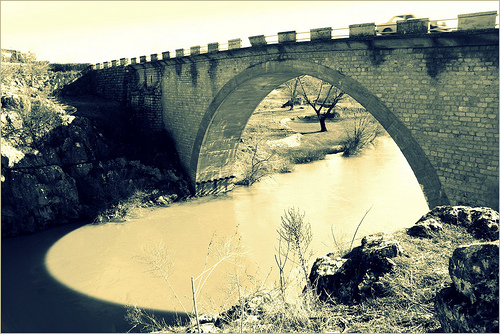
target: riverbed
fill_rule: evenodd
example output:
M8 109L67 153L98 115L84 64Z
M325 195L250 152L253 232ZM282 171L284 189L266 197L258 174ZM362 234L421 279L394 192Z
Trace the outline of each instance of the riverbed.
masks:
M191 277L197 278L195 284L196 288L208 277L198 298L200 306L206 311L218 311L221 307L228 306L238 293L258 280L270 286L278 276L274 257L278 243L277 229L286 209L295 208L303 212L312 229L311 259L338 250L333 238L343 247L349 247L359 222L366 215L357 233L354 246L359 245L359 239L368 234L384 231L391 232L412 225L429 209L419 185L404 157L389 136L378 137L374 146L367 149L362 155L346 158L339 154L327 156L325 160L296 166L292 173L275 175L266 178L250 187L238 187L226 194L206 197L144 212L140 217L128 221L99 225L63 226L33 235L5 240L2 244L2 331L102 332L127 330L123 317L125 304L158 310L170 316L192 310ZM216 253L228 248L227 239L238 245L239 257L226 260L209 275L198 276L215 262ZM165 276L161 278L151 265L161 263Z

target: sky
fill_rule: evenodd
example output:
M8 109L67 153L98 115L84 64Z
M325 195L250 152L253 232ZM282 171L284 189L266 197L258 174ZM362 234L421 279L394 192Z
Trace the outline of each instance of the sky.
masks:
M173 55L176 49L199 45L204 46L212 42L227 43L229 39L242 38L243 45L248 44L248 37L258 35L275 35L279 32L295 30L299 33L322 27L347 28L350 24L387 22L393 15L410 13L432 19L456 19L458 15L486 11L498 11L499 1L78 1L15 1L1 0L1 47L35 53L38 60L65 63L70 62L95 63L170 51Z

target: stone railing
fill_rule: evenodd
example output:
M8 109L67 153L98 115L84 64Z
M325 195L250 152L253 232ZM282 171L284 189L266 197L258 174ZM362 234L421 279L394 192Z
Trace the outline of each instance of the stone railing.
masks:
M176 49L173 54L169 51L132 58L124 58L91 65L93 70L104 69L112 67L132 65L184 57L208 53L238 49L245 47L260 47L272 44L286 44L300 42L314 42L342 38L364 38L377 36L376 23L351 24L348 28L344 28L334 29L330 27L313 29L308 32L300 32L292 31L280 32L276 35L267 36L263 35L252 36L248 38L249 44L243 43L242 38L232 39L222 45L217 42L208 44L207 46L193 46L188 49ZM459 15L457 19L435 20L439 22L456 22L456 28L452 27L447 31L458 31L477 30L494 29L498 26L497 21L497 11L490 11L488 12L483 12ZM429 33L429 18L421 18L404 21L397 21L397 25L396 35L405 35L424 34Z

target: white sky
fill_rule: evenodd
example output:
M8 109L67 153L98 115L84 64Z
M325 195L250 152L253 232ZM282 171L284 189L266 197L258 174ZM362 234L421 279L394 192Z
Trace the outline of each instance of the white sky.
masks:
M1 0L1 47L36 53L38 59L54 62L74 62L97 63L126 57L130 58L168 51L172 53L177 49L199 45L204 46L211 42L227 43L228 39L240 38L247 43L249 36L262 35L275 35L279 32L294 30L298 32L306 32L313 28L346 28L351 24L375 22L382 23L397 14L412 13L418 16L433 19L446 19L455 18L460 14L498 10L499 1L9 1Z

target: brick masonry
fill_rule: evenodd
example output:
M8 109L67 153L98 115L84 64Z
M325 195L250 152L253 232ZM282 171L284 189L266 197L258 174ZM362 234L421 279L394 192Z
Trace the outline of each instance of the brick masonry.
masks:
M118 99L135 111L151 130L166 129L173 137L182 163L196 185L219 179L226 179L232 175L231 165L242 131L255 108L265 96L283 82L302 74L308 74L330 82L353 97L378 119L397 143L413 170L431 207L442 204L488 206L498 209L499 143L499 114L498 29L477 31L461 31L438 34L379 36L355 36L351 38L265 45L199 54L189 57L182 57L101 69L94 71L96 90L103 97Z

